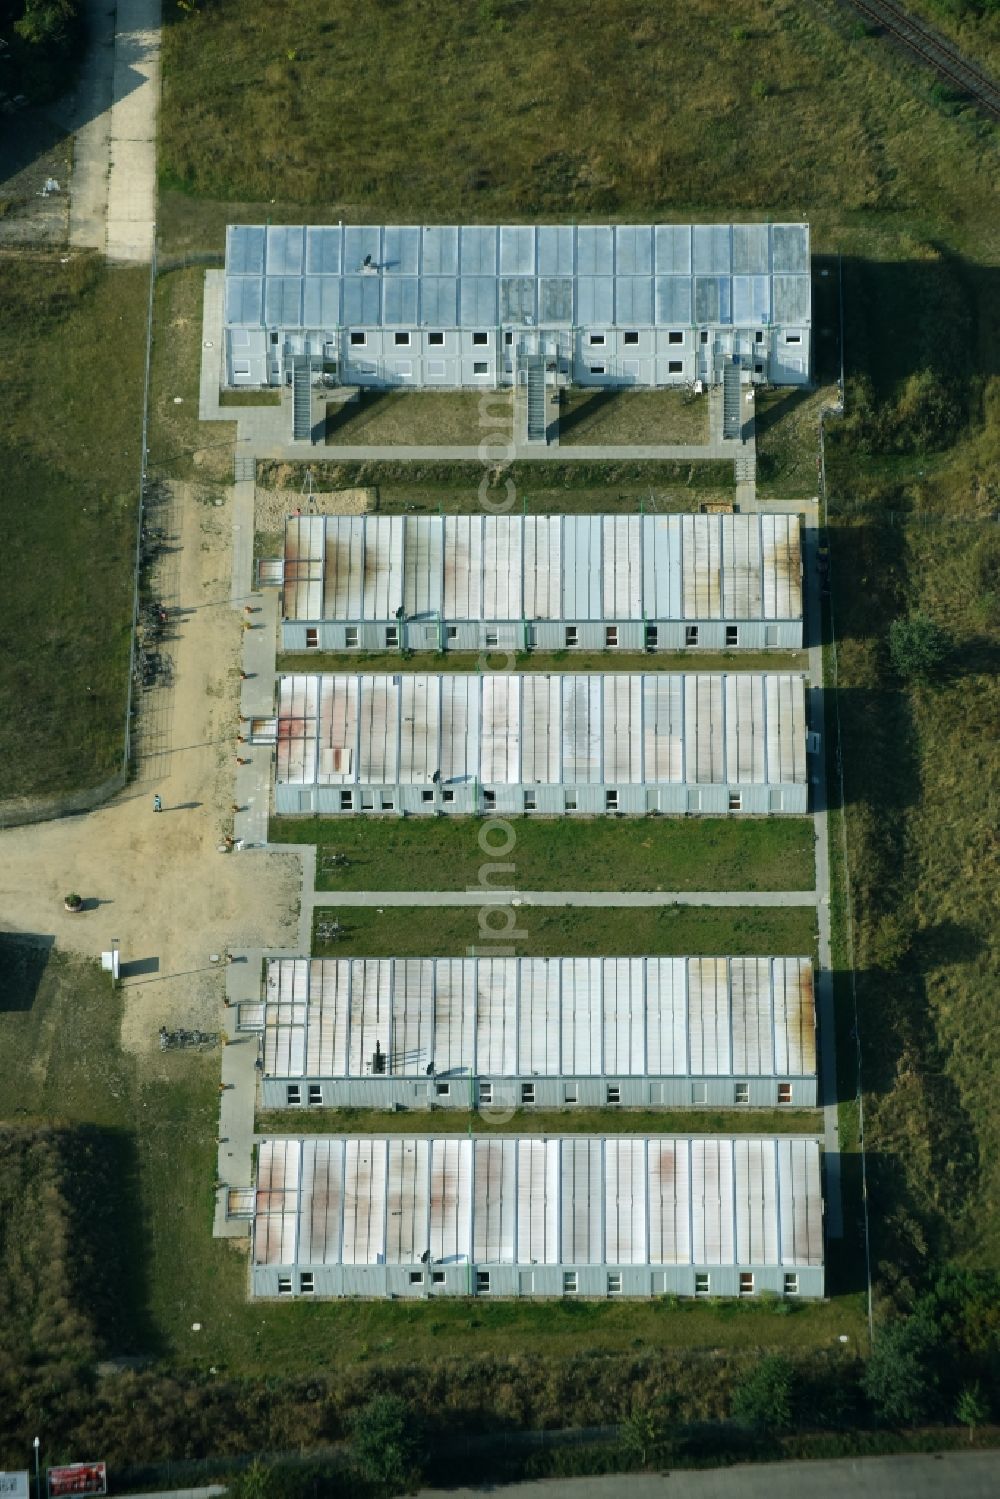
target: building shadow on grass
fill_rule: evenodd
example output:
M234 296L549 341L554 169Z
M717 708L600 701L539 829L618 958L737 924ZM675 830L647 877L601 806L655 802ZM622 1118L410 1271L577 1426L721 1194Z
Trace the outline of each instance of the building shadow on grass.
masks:
M29 1011L33 1006L55 942L51 935L1 933L0 938L0 1013Z

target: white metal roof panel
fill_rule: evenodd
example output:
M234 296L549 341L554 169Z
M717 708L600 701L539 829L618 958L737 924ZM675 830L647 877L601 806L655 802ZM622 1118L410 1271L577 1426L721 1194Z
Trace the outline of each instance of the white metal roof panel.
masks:
M416 277L394 275L383 277L382 323L386 325L394 325L412 328L418 324L419 282Z
M537 270L541 276L571 277L574 273L575 249L575 234L572 226L540 225L537 229Z
M262 276L264 271L264 255L265 233L263 226L230 225L227 229L226 268L228 276Z
M582 277L593 276L609 276L613 273L614 261L613 231L610 226L596 225L579 225L576 230L577 252L577 274Z
M518 1198L517 1203L517 1256L520 1263L554 1264L559 1262L560 1153L558 1140L522 1139L517 1142Z
M653 267L652 252L652 225L617 225L614 230L615 248L615 268L619 277L624 276L643 275L651 273Z
M647 1137L482 1138L405 1137L266 1139L259 1143L253 1236L253 1263L274 1266L418 1264L488 1264L798 1266L823 1264L823 1228L819 1142L808 1138Z
M263 281L260 277L244 276L229 276L226 280L226 322L230 325L248 327L260 327L263 322Z
M577 281L577 324L583 326L611 326L614 321L614 279L610 276L580 276Z
M269 277L282 276L296 277L302 273L304 266L304 253L305 231L302 226L268 226L266 236L267 273Z
M517 1072L518 1023L517 1007L518 985L518 968L508 960L481 958L477 960L477 1015L476 1048L477 1070L482 1075L511 1076Z
M516 1065L519 1074L559 1075L561 1059L560 1036L560 1012L561 966L558 960L542 959L525 959L517 967L519 986L517 991L518 1029Z
M317 565L327 573L323 595L323 618L353 621L364 619L395 622L401 602L409 618L443 610L443 618L460 622L546 619L587 620L799 620L802 616L800 531L798 517L766 514L738 515L398 516L327 516L328 549ZM286 520L286 557L298 553L307 522L324 518L294 516ZM318 617L296 612L296 596L286 589L285 619ZM329 578L329 572L359 574L356 586L344 587ZM340 550L359 536L366 538L362 557ZM406 590L398 570L406 552Z
M313 226L306 229L306 252L305 269L308 274L316 276L339 276L342 270L342 231L340 226Z
M533 275L535 271L535 240L536 230L534 226L521 225L517 226L501 226L500 231L500 271L502 275Z
M647 1189L645 1160L646 1140L612 1136L605 1141L605 1257L609 1264L649 1264L646 1232Z
M432 225L421 228L421 252L422 266L425 276L430 275L456 276L458 272L458 256L459 234L457 226Z

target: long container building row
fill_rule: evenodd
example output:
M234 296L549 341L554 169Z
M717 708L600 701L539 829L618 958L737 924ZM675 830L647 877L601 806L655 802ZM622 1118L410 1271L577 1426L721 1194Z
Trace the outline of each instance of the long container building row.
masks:
M552 380L592 386L664 386L699 380L717 384L727 361L737 361L747 378L800 386L809 380L811 320L809 225L779 224L229 226L226 246L224 383L235 387L285 384L298 360L311 359L331 379L346 385L484 389L514 383L527 359L542 360Z
M275 811L279 814L396 814L565 813L804 813L809 803L804 678L798 673L612 674L392 674L283 675L279 680L277 717L252 723L255 742L276 742Z
M239 1027L262 1036L261 1102L266 1109L325 1107L367 1108L646 1107L816 1106L816 1043L812 961L803 957L465 958L365 958L342 959L273 958L268 961L262 1001L240 1005Z
M557 650L800 649L802 645L802 571L799 518L784 514L701 514L496 516L481 515L396 516L374 515L300 515L287 520L282 565L282 646L286 651L359 649L480 650L491 648Z
M257 1184L252 1204L251 1294L334 1297L517 1296L647 1297L664 1294L822 1297L824 1286L820 1149L815 1138L566 1137L522 1138L340 1137L266 1138L259 1144Z

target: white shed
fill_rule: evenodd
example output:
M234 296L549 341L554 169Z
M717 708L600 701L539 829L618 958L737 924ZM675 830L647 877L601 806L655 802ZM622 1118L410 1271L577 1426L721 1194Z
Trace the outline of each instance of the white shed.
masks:
M494 516L482 515L364 515L299 515L286 520L282 581L282 646L284 650L557 650L800 649L802 645L802 566L799 517L785 514L694 514Z
M824 1243L819 1141L810 1137L737 1138L593 1136L491 1137L341 1137L265 1138L259 1145L252 1227L251 1292L256 1297L648 1297L656 1295L821 1297L824 1293Z
M811 304L809 226L803 223L749 224L534 225L230 226L227 232L225 299L225 382L232 387L288 384L295 361L308 356L333 379L348 385L473 388L508 385L518 380L527 360L541 359L553 380L572 384L656 387L701 380L717 384L728 361L735 360L749 380L802 386L810 379Z
M754 814L807 812L808 783L804 678L798 673L494 674L284 675L278 679L278 717L253 724L256 742L276 742L275 813L456 815L460 814L669 813Z

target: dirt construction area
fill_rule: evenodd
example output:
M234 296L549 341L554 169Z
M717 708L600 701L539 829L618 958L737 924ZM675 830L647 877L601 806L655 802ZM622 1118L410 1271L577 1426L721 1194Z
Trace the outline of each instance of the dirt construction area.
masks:
M157 593L172 615L162 653L170 663L169 679L141 692L137 725L137 776L118 798L96 813L6 831L0 837L0 929L53 937L60 948L96 957L119 939L125 1000L123 1043L132 1052L157 1048L159 1026L218 1029L225 967L211 961L228 947L296 946L301 868L297 856L250 850L223 854L218 849L231 829L238 718L240 618L230 599L232 494L218 507L191 485L172 485L155 518L167 537L154 577ZM86 904L78 915L63 910L66 893L79 892ZM162 813L153 812L154 794L162 798Z

